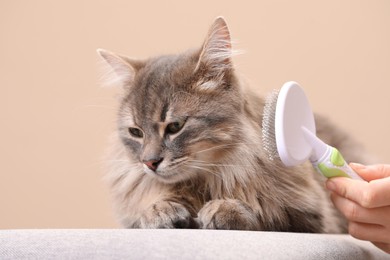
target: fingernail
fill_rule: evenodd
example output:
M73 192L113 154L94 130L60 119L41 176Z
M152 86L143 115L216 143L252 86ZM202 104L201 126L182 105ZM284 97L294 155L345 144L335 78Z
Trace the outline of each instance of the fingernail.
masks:
M355 169L357 170L361 170L366 168L366 166L362 164L358 163L350 163L350 166Z
M335 191L336 189L336 185L332 180L328 180L326 183L326 188L331 191Z

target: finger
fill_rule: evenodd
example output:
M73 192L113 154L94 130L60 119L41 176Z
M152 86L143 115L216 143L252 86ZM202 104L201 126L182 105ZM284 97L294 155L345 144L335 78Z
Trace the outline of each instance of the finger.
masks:
M332 192L331 198L333 202L337 209L339 209L342 214L350 221L364 223L375 224L379 224L385 226L390 226L390 218L389 220L390 212L390 206L368 209L361 206L355 202L347 199L343 197L339 196Z
M374 245L382 250L387 253L390 254L390 243L385 243L373 242Z
M388 234L389 234L390 230L388 230L384 227L380 225L370 224L361 223L355 222L349 222L348 231L350 235L358 239L381 243L390 243L390 238Z
M366 208L372 208L386 206L390 205L390 177L382 179L374 180L368 183L363 181L342 177L336 177L328 180L326 184L326 187L337 194L353 201Z
M351 168L356 172L364 179L367 181L371 181L371 180L384 178L390 176L390 165L383 164L371 165L367 166L360 164L354 163L350 163Z

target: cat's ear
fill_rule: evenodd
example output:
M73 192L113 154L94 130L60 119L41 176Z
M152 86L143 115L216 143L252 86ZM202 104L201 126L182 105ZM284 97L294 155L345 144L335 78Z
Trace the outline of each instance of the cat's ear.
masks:
M143 66L143 62L118 55L108 51L102 49L98 49L97 52L100 56L105 61L105 65L109 65L104 67L104 71L103 80L106 85L117 85L126 86L131 85L134 79L136 72Z
M225 70L232 68L232 47L230 33L226 22L223 17L218 17L214 22L211 27L208 33L205 41L203 45L195 71L202 70L206 70L210 76L214 76L219 77L223 75Z

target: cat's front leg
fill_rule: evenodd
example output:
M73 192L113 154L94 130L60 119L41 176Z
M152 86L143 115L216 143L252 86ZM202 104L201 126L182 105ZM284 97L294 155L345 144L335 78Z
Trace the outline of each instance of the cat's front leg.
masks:
M144 228L198 228L198 224L191 215L189 211L186 207L179 203L167 200L163 200L155 203L146 210L142 215L135 225L135 227Z
M199 211L198 216L198 220L200 228L207 229L217 229L240 230L259 230L260 225L257 217L254 211L245 203L239 200L231 199L224 200L220 199L218 200L212 200L205 204L203 208Z

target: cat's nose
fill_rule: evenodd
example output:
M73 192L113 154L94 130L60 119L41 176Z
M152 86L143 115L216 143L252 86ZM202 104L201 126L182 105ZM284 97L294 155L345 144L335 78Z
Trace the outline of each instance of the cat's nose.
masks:
M157 158L159 159L154 159L143 161L143 162L150 170L155 171L156 171L159 165L163 160L163 158Z

